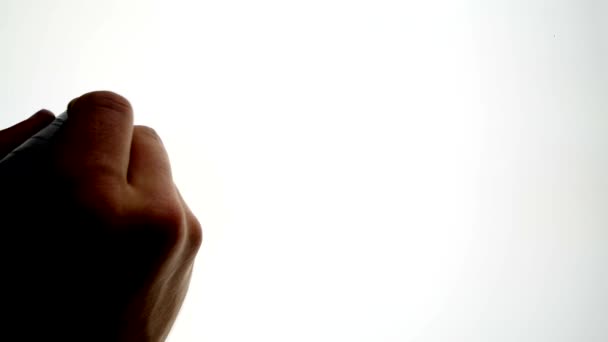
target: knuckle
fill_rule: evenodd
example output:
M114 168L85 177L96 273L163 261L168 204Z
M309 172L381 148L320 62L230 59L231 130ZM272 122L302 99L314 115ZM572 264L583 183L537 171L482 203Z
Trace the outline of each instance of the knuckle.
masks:
M82 95L71 103L71 108L77 110L80 108L98 108L110 110L110 111L128 114L132 113L132 107L129 101L125 97L110 91L95 91Z
M199 249L202 244L203 240L203 232L202 227L198 219L193 215L191 215L188 226L189 232L188 237L190 249L191 253L196 253Z

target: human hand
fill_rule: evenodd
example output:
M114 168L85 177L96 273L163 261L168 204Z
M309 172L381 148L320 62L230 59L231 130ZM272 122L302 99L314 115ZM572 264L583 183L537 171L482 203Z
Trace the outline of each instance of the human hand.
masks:
M173 181L168 156L158 135L149 127L133 126L133 111L127 100L111 92L93 92L72 100L68 110L69 118L51 141L46 152L36 156L35 162L20 170L18 157L0 166L0 224L2 239L0 262L3 272L4 289L0 293L3 311L3 335L26 341L58 340L65 341L163 341L168 334L186 294L195 257L202 240L201 226L182 198ZM0 159L39 130L52 122L54 117L50 112L44 111L16 126L0 132ZM2 167L20 171L10 173L10 179L6 178Z

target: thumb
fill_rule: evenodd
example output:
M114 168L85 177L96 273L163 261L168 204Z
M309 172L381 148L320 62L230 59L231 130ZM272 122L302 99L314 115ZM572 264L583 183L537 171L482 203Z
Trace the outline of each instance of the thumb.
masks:
M0 161L10 152L21 145L24 142L54 121L55 117L53 113L47 110L42 109L27 119L13 126L0 131Z

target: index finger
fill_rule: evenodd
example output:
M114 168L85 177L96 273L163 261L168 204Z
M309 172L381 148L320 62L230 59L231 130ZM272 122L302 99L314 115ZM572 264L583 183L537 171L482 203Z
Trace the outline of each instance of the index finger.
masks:
M128 100L117 94L106 91L98 91L85 94L69 103L68 117L57 138L56 165L64 176L71 177L75 179L91 179L108 176L126 181L133 128L133 110Z

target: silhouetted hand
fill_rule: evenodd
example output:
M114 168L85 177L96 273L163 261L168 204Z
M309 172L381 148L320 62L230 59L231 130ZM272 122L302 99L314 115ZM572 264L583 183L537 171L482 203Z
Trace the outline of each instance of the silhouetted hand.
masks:
M0 293L0 306L2 310L2 340L23 341L161 341L166 338L180 308L188 287L194 259L202 240L202 231L199 223L182 198L173 181L168 156L159 137L151 128L133 125L133 111L127 100L111 92L93 92L72 100L68 109L69 118L48 146L48 150L29 163L19 164L19 157L0 165L0 214L2 289ZM31 118L15 126L0 132L0 159L9 152L54 120L53 113L42 111Z

